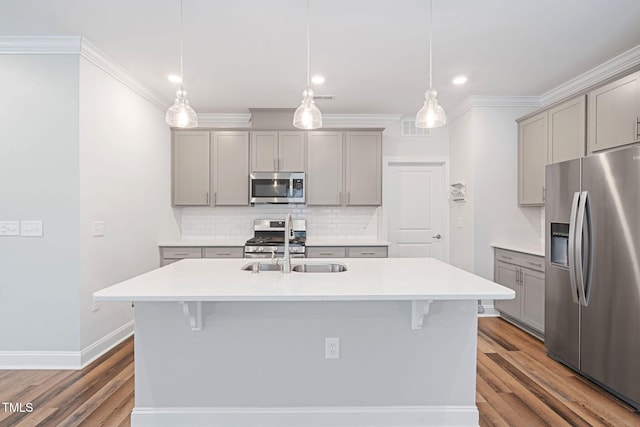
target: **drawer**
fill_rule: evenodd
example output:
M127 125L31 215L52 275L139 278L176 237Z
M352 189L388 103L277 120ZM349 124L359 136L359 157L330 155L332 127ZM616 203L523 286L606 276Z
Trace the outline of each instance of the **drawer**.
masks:
M346 258L346 247L306 247L307 258Z
M204 247L204 258L244 258L244 247Z
M513 251L496 248L495 253L496 260L516 265L522 267L543 272L545 271L545 261L544 257Z
M162 250L162 258L169 259L202 258L202 248L198 247L163 247Z
M387 247L381 246L376 246L372 247L351 247L347 248L348 257L353 258L385 258L388 256L387 251Z

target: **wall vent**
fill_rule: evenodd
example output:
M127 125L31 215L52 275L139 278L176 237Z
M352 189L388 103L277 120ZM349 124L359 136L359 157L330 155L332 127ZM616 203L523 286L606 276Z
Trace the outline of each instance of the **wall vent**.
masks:
M406 119L402 119L402 123L401 136L431 136L431 129L422 128L418 128L415 126L416 120L414 119L404 118Z
M316 100L333 100L335 96L336 95L314 95L313 99Z

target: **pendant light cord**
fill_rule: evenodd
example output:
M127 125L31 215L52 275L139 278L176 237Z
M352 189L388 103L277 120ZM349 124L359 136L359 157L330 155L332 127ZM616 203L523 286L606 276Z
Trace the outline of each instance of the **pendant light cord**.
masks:
M182 87L184 83L183 66L183 0L180 0L180 70L181 84L180 82L181 87Z
M432 90L432 0L429 0L429 90Z
M309 89L310 85L310 0L307 0L307 89Z

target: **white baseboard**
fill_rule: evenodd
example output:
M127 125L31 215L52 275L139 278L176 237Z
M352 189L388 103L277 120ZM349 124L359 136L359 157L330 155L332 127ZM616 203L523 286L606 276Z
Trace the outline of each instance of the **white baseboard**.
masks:
M121 342L133 334L133 320L102 338L81 351L0 351L0 369L19 369L24 370L28 369L77 370L83 368Z
M224 408L211 407L203 408L180 407L170 408L135 407L130 418L132 427L214 426L255 427L398 427L429 426L478 426L479 414L476 406L392 406L388 407L332 407Z

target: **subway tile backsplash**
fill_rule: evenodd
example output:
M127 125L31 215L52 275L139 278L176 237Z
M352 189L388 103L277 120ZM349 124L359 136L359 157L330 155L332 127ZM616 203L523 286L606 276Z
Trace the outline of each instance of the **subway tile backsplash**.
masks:
M307 219L307 235L309 239L355 239L374 240L378 239L380 213L378 207L315 207L284 205L263 205L251 207L182 207L181 223L182 239L245 239L253 235L253 220L258 219L284 219L287 213L291 211L293 219Z

